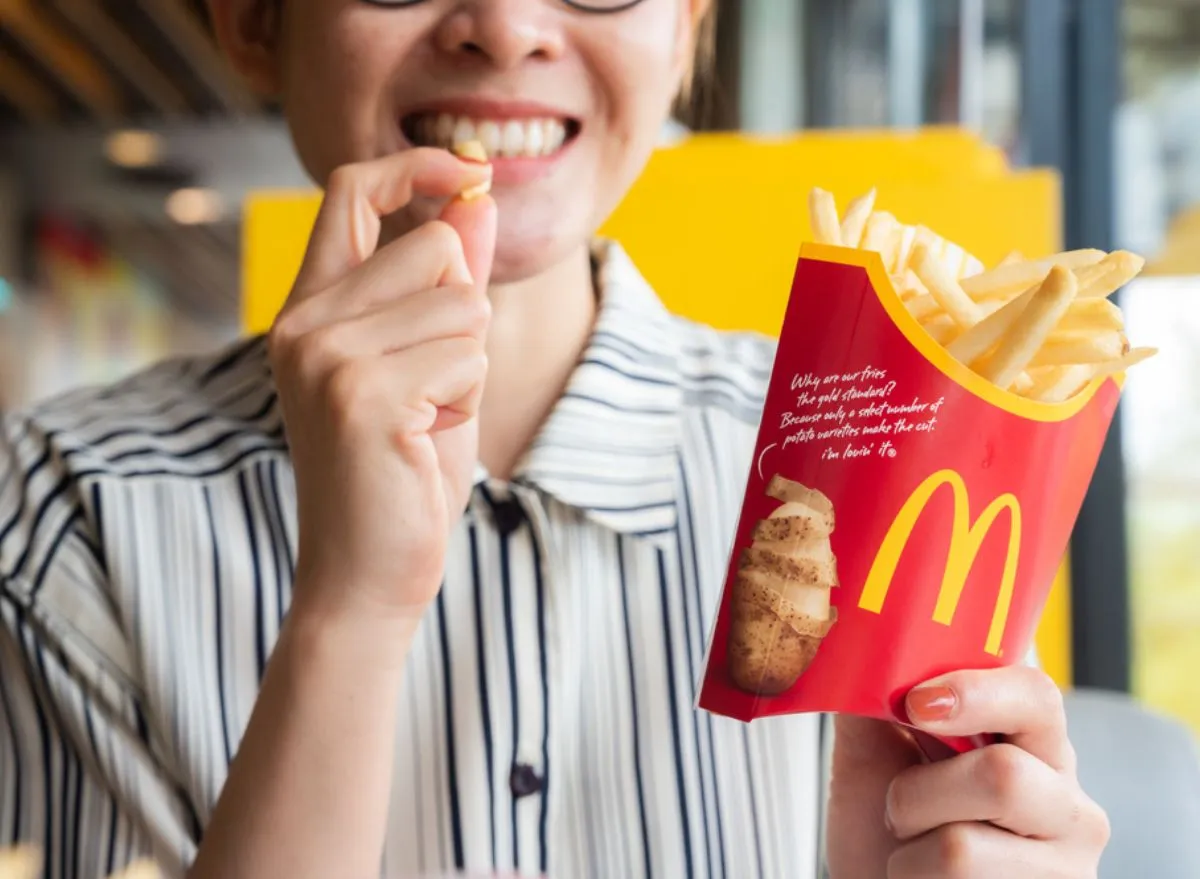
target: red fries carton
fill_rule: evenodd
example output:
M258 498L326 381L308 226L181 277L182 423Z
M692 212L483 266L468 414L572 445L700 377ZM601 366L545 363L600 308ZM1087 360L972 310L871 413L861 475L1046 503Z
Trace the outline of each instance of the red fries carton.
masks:
M835 711L905 723L904 696L917 684L952 670L1017 664L1026 656L1117 405L1121 388L1113 378L1098 380L1067 403L1043 404L997 388L951 357L905 309L877 253L808 244L797 266L698 701L700 708L746 721L777 714ZM967 750L971 742L947 742L957 750Z

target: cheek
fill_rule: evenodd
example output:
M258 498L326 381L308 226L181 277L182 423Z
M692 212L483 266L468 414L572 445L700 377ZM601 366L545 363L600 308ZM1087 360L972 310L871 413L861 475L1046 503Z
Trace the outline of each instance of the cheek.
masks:
M602 117L598 120L604 128L599 142L600 164L597 170L603 212L607 214L640 173L659 139L662 126L670 111L675 89L673 53L669 38L631 41L619 51L597 59L595 68L605 93L601 97ZM612 204L607 203L610 192L617 195Z
M298 154L310 174L320 185L334 168L347 163L375 157L381 92L387 80L388 66L379 62L390 53L376 51L372 40L352 14L343 13L335 16L313 17L286 32L282 101Z

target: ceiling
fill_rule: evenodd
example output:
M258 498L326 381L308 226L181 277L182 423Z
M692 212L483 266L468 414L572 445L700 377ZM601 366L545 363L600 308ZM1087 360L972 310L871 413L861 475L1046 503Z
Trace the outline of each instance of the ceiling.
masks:
M302 182L280 121L231 71L213 42L195 0L0 0L0 126L10 134L6 158L18 171L28 197L40 210L84 224L127 260L156 275L175 301L192 311L227 317L236 305L239 228L236 211L220 221L188 226L169 222L163 208L165 198L178 187L201 186L220 192L231 205L247 190L250 176L271 186ZM163 146L163 161L142 169L120 169L105 160L105 133L126 128L153 128Z
M229 69L213 43L196 6L188 0L0 0L0 118L34 125L86 120L112 126L146 119L167 120L213 116L242 117L260 114L266 109Z

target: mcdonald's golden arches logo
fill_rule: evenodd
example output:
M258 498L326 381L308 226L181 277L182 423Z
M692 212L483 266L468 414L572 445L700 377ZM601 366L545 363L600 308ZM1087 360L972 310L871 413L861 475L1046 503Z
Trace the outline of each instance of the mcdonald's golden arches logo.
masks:
M968 490L961 475L952 470L942 470L931 475L910 495L896 516L880 546L866 580L858 607L877 614L882 612L898 563L916 525L935 493L946 485L953 493L953 513L946 568L932 619L936 622L948 626L952 624L968 577L982 544L1003 511L1009 511L1010 525L1007 552L985 648L986 652L999 656L1013 596L1019 560L1022 522L1020 505L1014 494L1006 493L993 500L972 524L970 517Z

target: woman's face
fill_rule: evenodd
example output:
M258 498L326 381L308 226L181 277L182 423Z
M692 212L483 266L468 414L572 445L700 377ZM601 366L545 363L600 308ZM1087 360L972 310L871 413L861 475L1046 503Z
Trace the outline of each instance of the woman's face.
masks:
M319 183L338 165L375 158L417 145L451 146L455 140L478 138L494 158L494 194L501 213L494 282L528 278L575 251L613 210L641 170L655 144L689 61L693 17L703 0L646 0L624 11L602 14L579 11L561 0L283 0L279 19L266 12L272 0L215 0L242 8L241 22L253 22L256 7L271 24L257 26L267 37L263 63L273 65L269 80L280 96L302 162ZM435 214L437 205L417 204L388 222L388 235L398 234Z

